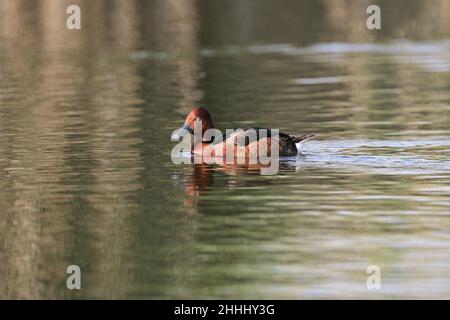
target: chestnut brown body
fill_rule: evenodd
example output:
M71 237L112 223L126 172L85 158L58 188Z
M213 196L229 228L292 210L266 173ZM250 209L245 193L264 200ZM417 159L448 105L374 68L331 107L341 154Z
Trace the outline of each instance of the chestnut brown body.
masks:
M294 156L298 154L298 150L296 144L303 142L312 138L315 133L302 135L298 137L281 132L276 135L272 136L272 129L266 128L245 128L241 129L235 128L231 135L225 135L221 137L223 139L212 139L202 138L202 141L193 144L192 153L197 155L220 156L230 155L230 152L237 157L245 157L256 156L255 152L258 153L258 150L265 150L264 156L271 156L271 148L274 143L278 144L279 156ZM207 130L215 128L210 113L204 108L194 108L187 117L184 124L179 130L193 134L196 125L201 123L201 129L202 137ZM179 135L175 134L171 138L179 139ZM251 133L249 136L249 129L254 134L252 139Z

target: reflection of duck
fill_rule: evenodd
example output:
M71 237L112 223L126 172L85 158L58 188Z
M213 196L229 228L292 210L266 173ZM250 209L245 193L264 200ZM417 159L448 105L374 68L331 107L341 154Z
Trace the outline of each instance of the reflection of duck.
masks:
M257 164L235 164L213 165L203 163L193 165L189 172L183 173L174 173L173 178L177 181L176 185L183 188L188 197L184 202L185 206L193 208L197 214L198 210L202 205L200 201L200 196L208 192L211 187L216 187L228 189L232 189L236 187L245 187L258 185L261 181L258 179L240 179L239 176L244 176L259 175L261 170L261 165ZM296 172L296 161L280 161L279 166L283 172ZM262 183L266 185L273 182L266 180ZM224 179L219 177L230 176L230 178ZM237 176L233 179L231 176Z
M234 133L228 136L223 136L223 141L214 142L214 138L210 139L206 138L204 134L209 129L214 129L213 121L208 111L204 108L194 108L187 117L183 126L172 134L172 140L179 141L184 136L188 134L194 134L194 130L197 120L201 126L202 139L201 143L195 144L192 149L192 153L197 154L204 154L207 146L213 146L219 150L222 148L224 156L227 150L233 149L235 154L243 154L247 157L251 156L261 148L265 148L269 156L272 142L279 143L279 156L290 156L297 155L299 151L303 146L304 142L314 137L314 133L302 135L298 137L284 133L279 132L279 139L271 136L272 130L267 128L252 128L234 129ZM255 141L250 141L247 130L253 130ZM217 155L213 149L211 153L207 154L213 156Z

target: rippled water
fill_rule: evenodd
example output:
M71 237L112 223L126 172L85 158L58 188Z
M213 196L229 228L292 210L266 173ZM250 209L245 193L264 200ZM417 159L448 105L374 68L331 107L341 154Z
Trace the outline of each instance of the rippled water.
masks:
M163 47L137 49L132 36L120 38L125 50L108 50L108 41L97 46L96 41L78 47L77 42L38 45L25 35L20 42L0 45L0 233L0 298L442 298L450 295L450 43L446 40L420 41L395 40L381 43L320 42L308 45L281 43L205 46L175 50ZM317 139L308 142L302 155L280 159L280 172L273 176L261 176L256 168L239 166L180 165L172 164L170 133L181 124L193 104L208 107L218 129L242 126L267 126L291 133L317 132ZM66 290L66 266L78 264L82 271L82 291ZM368 265L381 266L381 290L367 290ZM117 37L133 28L126 23L116 31ZM174 39L175 44L183 46L184 40ZM56 32L50 38L65 39Z

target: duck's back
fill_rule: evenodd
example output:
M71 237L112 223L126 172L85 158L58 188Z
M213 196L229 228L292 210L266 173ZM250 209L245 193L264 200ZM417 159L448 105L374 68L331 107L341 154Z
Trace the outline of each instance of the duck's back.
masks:
M252 128L235 128L233 133L230 135L224 135L223 139L226 144L233 144L237 147L244 147L247 149L252 150L253 144L266 143L271 144L274 138L272 135L272 129L268 128L254 127ZM292 156L297 155L298 151L296 145L296 144L302 140L292 135L286 134L288 133L278 132L279 150L279 156ZM270 146L267 146L267 150L271 151L270 150Z

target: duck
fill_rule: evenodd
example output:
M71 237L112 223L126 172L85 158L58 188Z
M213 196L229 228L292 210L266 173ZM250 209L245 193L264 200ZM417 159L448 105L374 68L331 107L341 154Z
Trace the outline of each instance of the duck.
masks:
M234 128L232 134L224 134L221 139L210 138L204 133L210 129L215 129L212 118L208 110L202 107L194 107L187 116L182 126L171 134L171 141L182 141L187 134L194 135L195 124L201 122L201 130L202 138L201 143L193 143L191 151L192 154L202 154L208 147L223 148L224 151L230 148L235 148L235 154L240 153L248 156L257 149L255 147L260 147L264 144L270 157L271 144L275 142L279 144L279 156L294 156L299 154L302 150L305 142L315 137L315 133L309 133L298 136L280 132L276 142L272 136L272 132L274 129L258 127L248 128ZM248 130L254 130L256 134L256 139L250 140L248 136L243 137ZM240 135L242 139L239 139Z

